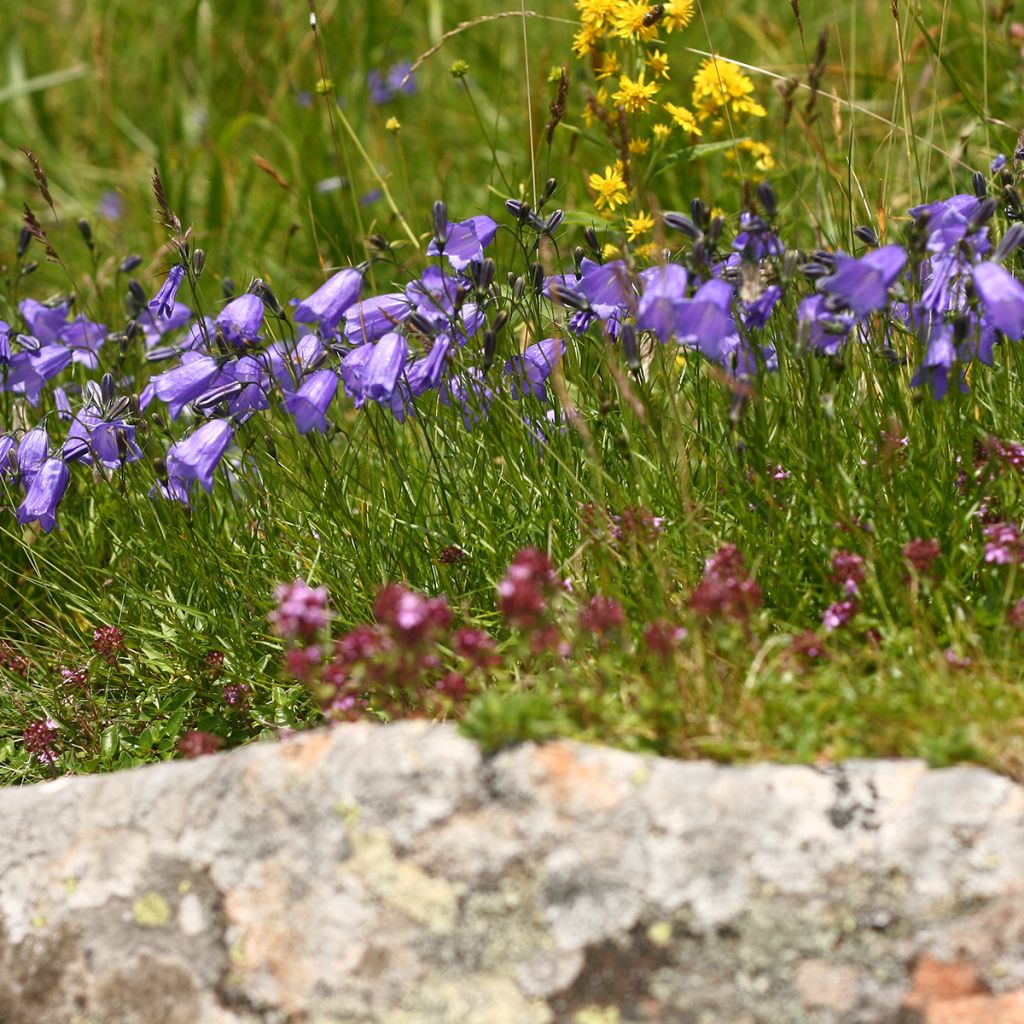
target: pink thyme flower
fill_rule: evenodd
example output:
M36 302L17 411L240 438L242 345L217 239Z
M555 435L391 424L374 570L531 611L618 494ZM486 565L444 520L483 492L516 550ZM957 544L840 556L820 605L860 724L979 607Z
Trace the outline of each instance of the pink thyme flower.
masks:
M601 636L621 628L625 622L625 615L621 604L613 598L598 594L593 596L579 612L579 625L585 630Z
M990 564L1004 565L1018 563L1024 560L1024 547L1018 526L1000 521L984 527L984 536L986 541L984 561Z
M22 736L26 751L41 763L52 765L56 762L58 752L53 748L57 738L59 727L57 722L49 716L32 722L25 729Z
M937 538L924 539L916 538L904 545L903 552L904 556L918 574L923 575L928 574L932 569L934 563L940 555L941 549Z
M275 633L284 639L309 644L328 626L330 616L327 607L327 587L311 588L305 581L297 579L292 584L280 584L274 592L278 607L267 616Z
M850 598L845 600L833 603L823 612L822 623L825 630L831 632L847 624L858 610L858 604L854 599Z
M865 576L864 560L859 554L846 550L841 550L834 553L832 557L832 573L830 578L832 583L841 587L849 596L858 593L860 584L864 582Z
M124 646L124 632L116 626L103 626L94 630L92 648L105 660L109 663L114 663Z

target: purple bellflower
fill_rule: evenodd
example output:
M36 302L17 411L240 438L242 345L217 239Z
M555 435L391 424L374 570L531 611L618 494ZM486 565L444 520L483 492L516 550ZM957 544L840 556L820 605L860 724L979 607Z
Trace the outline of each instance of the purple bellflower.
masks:
M17 521L23 525L38 520L41 529L45 532L49 532L56 526L56 510L66 490L70 475L68 468L61 459L53 458L43 462L29 484L25 498L17 509Z
M973 282L984 307L987 320L1011 340L1016 340L1024 336L1024 286L1000 265L990 262L982 262L973 269Z
M23 435L18 445L17 454L17 465L20 478L26 488L30 486L32 480L49 455L49 439L45 427L40 426L29 431Z
M168 452L166 463L169 482L175 481L187 491L196 479L209 494L213 488L213 472L225 453L233 438L233 428L227 420L217 419L208 421L200 426L190 435L172 446Z
M546 382L554 367L565 352L564 342L557 338L549 338L528 346L520 356L514 357L505 363L504 372L510 379L510 390L513 398L525 397L532 393L538 400L543 401L547 398Z
M299 434L306 434L311 430L326 431L328 425L326 412L335 395L338 385L338 376L333 370L323 369L314 372L307 377L297 391L285 394L284 401L287 411L294 417Z
M448 222L443 247L436 238L432 240L427 250L427 255L435 256L443 254L454 269L458 271L464 270L470 263L482 261L484 251L494 239L498 225L493 219L485 215L479 215L457 223Z
M184 407L221 381L221 370L218 361L211 357L190 352L183 354L181 363L176 367L152 378L155 396L168 405L172 419L176 419Z
M157 317L169 317L173 311L176 296L185 275L185 268L181 265L175 265L169 272L167 278L154 299L149 302L148 307L152 314Z
M679 265L670 263L645 270L641 275L644 286L637 312L636 324L639 329L653 331L661 342L666 343L674 339L680 314L685 307L688 278L687 271Z
M344 332L347 340L355 344L375 341L392 331L409 316L412 310L405 296L400 293L386 293L381 295L370 297L355 304L346 311Z
M364 370L362 378L362 387L367 397L380 403L388 402L394 392L406 364L408 353L408 343L404 337L393 332L386 335L377 342Z
M115 468L127 462L135 461L142 457L142 452L136 441L136 428L120 419L106 420L97 409L87 408L80 411L69 428L63 448L64 458L70 461L80 461L91 464L96 459L108 468Z
M874 311L884 308L888 301L888 292L903 271L907 257L906 252L899 245L889 245L876 250L858 259L843 253L835 253L835 272L820 281L820 288L839 301L858 317L864 317Z
M248 293L234 299L226 305L215 320L215 325L229 344L240 346L257 341L264 314L264 304L258 296Z
M344 314L359 298L363 284L363 275L357 268L345 268L335 274L309 297L296 304L294 316L299 323L308 324L318 323L324 336L332 336L336 333L338 324Z

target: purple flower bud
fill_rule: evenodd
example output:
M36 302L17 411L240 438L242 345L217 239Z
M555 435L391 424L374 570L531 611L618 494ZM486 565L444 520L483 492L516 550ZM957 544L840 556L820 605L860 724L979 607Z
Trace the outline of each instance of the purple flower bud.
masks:
M181 265L175 265L169 272L168 276L155 298L149 302L148 308L156 317L166 317L171 315L174 305L177 292L184 278L185 268Z
M287 411L293 416L300 434L305 434L312 429L326 432L327 426L326 411L334 397L338 386L338 376L333 370L323 369L313 373L304 380L298 391L286 394L284 400Z
M17 521L22 525L38 520L41 528L45 532L50 532L56 524L56 510L66 490L70 475L68 468L61 459L48 459L41 466L32 478L25 498L17 510Z
M176 481L187 489L191 480L198 480L207 493L212 492L214 470L225 453L233 438L233 428L226 420L212 420L203 424L189 436L173 445L167 455L167 473L169 481Z
M295 318L299 323L319 323L321 330L326 337L334 335L342 315L358 300L363 284L362 272L354 268L347 268L338 272L310 296L296 305Z

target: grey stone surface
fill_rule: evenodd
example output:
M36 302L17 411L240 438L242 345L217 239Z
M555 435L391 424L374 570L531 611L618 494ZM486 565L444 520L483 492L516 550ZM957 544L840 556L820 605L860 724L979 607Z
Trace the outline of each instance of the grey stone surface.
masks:
M521 746L488 760L450 728L410 723L389 727L349 725L199 760L0 792L0 1024L343 1024L889 1024L1021 1024L1024 1020L1024 789L1006 779L972 767L929 772L920 762L856 762L820 768L679 763L568 743Z

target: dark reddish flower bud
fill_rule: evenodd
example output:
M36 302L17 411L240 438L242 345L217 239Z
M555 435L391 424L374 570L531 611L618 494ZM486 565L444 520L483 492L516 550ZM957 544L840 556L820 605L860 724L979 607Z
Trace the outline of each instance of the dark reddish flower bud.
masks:
M564 639L556 626L550 625L544 628L535 630L530 637L530 649L533 654L538 655L546 652L553 651L563 658L567 658L572 652L571 645Z
M726 544L706 560L704 576L690 597L689 605L696 614L707 617L718 616L744 620L761 605L762 597L760 587L749 577L743 555L734 544Z
M229 683L224 686L223 694L226 704L231 707L240 708L244 708L247 704L250 691L250 687L243 683Z
M853 552L842 550L834 553L832 557L832 573L830 579L832 583L843 588L846 593L851 595L858 593L860 584L865 580L865 570L863 557Z
M468 691L468 683L465 676L453 671L449 671L437 683L437 691L457 702L464 699Z
M583 629L602 636L607 633L621 628L625 621L624 611L620 603L614 599L600 594L593 596L581 610L579 614L579 624Z
M92 648L109 663L114 663L119 653L124 649L124 633L117 626L103 626L94 630Z
M929 573L941 552L940 544L937 538L926 539L916 538L904 545L903 552L904 556L918 574L924 575Z
M337 640L334 646L334 661L349 668L370 661L383 651L387 645L385 638L377 628L369 625L362 625L352 629Z
M728 579L739 579L747 576L744 557L736 545L730 543L723 546L706 560L704 572L705 577Z
M790 654L803 660L809 661L827 658L827 651L824 644L815 631L809 630L792 638L789 647Z
M643 632L644 643L647 650L665 660L669 660L673 656L679 645L687 636L688 632L684 627L670 624L664 620L660 619L645 625Z
M51 718L47 717L30 723L23 732L22 737L26 751L42 763L53 766L57 758L57 753L54 747L57 737L59 728L57 722Z
M212 676L218 674L223 667L225 659L224 652L217 650L208 650L204 657L204 664Z
M453 641L453 649L458 656L463 658L475 668L482 669L493 668L501 663L501 656L497 653L495 641L488 632L468 627L463 627L456 632Z
M499 607L508 622L513 625L528 628L537 627L547 610L548 597L558 583L551 564L546 555L532 548L526 548L519 551L506 571L506 575L498 584Z
M84 690L88 683L88 669L84 666L73 669L65 667L61 667L59 671L62 684L70 688Z
M190 759L214 753L222 746L222 739L214 734L197 730L190 730L183 735L177 744L180 755Z
M298 680L309 681L320 665L321 659L321 653L318 646L301 647L291 648L285 654L284 662L287 672L294 678Z
M614 539L620 543L635 542L640 545L652 543L662 532L665 520L655 515L644 506L628 506L618 515L610 516L613 524L612 532Z
M466 552L456 545L449 545L442 549L438 557L439 562L450 565L455 564L467 558Z

